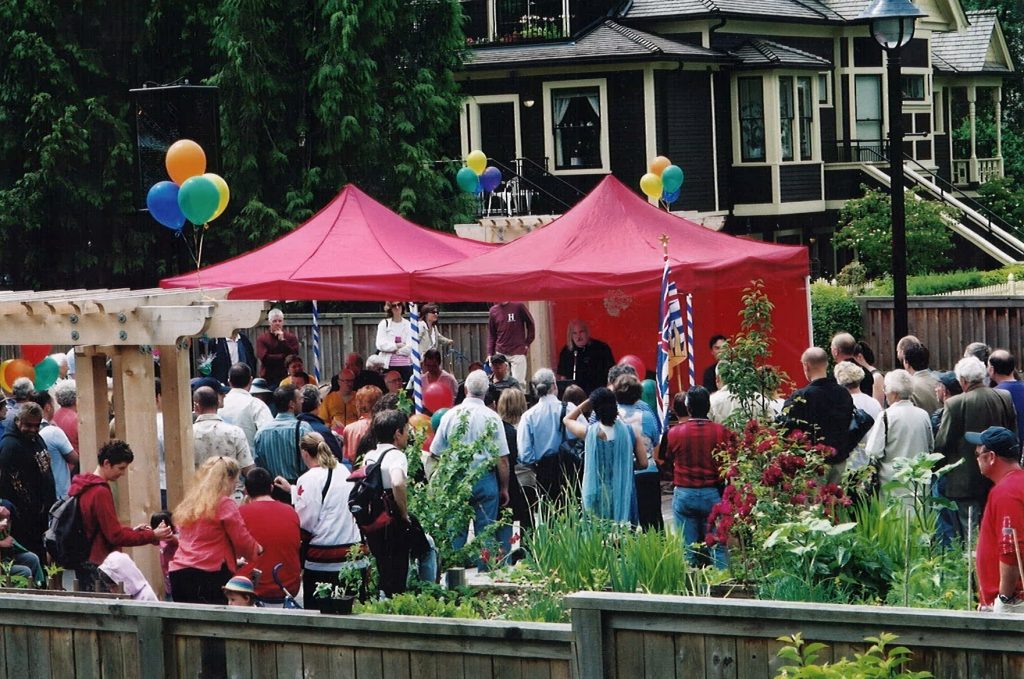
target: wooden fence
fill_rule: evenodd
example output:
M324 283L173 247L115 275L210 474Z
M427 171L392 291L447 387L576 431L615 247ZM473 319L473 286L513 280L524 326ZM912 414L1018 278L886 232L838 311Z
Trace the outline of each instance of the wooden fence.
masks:
M314 612L159 604L8 593L0 598L0 677L83 679L134 677L180 679L223 676L240 679L293 676L309 678L376 679L772 679L780 666L778 637L800 632L806 640L827 643L819 663L865 651L864 638L889 631L914 652L911 668L931 671L937 679L1014 679L1024 676L1024 617L964 612L587 592L568 596L573 625L366 615L325 617Z
M983 342L994 348L1005 348L1017 357L1020 366L1024 349L1024 297L1004 296L963 295L957 296L911 297L908 301L908 325L910 334L917 336L930 351L930 368L949 371L963 355L964 347L972 341ZM893 310L892 299L887 297L859 297L866 339L876 353L877 365L882 371L895 368L895 349L893 337Z
M572 637L569 625L413 618L398 616L327 616L305 611L288 612L236 608L114 602L34 595L13 595L0 598L0 676L39 679L122 679L127 677L188 679L225 676L234 679L290 677L345 679L484 679L491 676L515 679L570 679L573 662Z
M1024 617L963 612L859 606L850 606L597 593L580 593L569 596L566 603L571 606L579 675L588 679L772 679L781 664L776 654L783 644L775 638L800 632L805 640L825 642L830 647L821 654L819 662L863 652L868 645L863 640L884 631L899 635L898 644L908 646L914 653L912 669L930 671L938 679L1014 679L1024 676Z

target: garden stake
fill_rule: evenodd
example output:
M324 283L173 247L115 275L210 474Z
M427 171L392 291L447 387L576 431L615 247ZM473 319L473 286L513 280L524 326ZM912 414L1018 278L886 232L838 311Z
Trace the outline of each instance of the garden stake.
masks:
M980 576L976 571L972 573L973 560L972 559L973 507L969 505L968 510L967 538L966 551L967 573L967 595L966 610L971 610L973 606L973 599L972 586L977 578L978 591L981 592Z
M910 527L912 512L911 508L906 508L906 521L904 525L904 560L905 564L904 587L904 606L909 608L909 583L911 567L910 562Z
M1022 564L1022 559L1020 545L1018 541L1016 529L1011 527L1011 532L1014 543L1016 558L1021 585L1024 586L1024 564Z

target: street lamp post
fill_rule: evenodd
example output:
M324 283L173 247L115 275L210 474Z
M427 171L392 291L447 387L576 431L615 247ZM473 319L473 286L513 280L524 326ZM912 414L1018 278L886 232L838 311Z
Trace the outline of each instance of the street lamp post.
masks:
M903 144L901 50L913 38L916 19L927 15L908 0L874 0L857 19L868 20L872 36L887 54L887 68L890 180L892 235L893 315L894 349L899 340L908 334L905 210L903 171Z

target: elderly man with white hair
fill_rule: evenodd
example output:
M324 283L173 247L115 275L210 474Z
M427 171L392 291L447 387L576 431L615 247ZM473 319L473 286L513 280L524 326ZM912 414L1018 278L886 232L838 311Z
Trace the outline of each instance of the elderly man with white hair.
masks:
M463 402L447 411L440 421L430 449L431 456L440 459L451 449L456 432L464 428L462 441L467 444L479 441L484 442L475 455L470 469L476 470L482 465L487 469L473 487L470 502L474 509L474 535L481 535L488 526L497 520L499 507L508 504L509 452L502 421L499 415L486 406L483 399L489 387L488 376L481 370L474 370L465 379L466 397ZM464 533L453 543L456 549L463 547L468 535Z
M914 383L912 375L906 370L898 369L885 374L884 389L888 407L877 416L873 427L867 436L866 453L878 466L880 483L884 485L894 477L893 462L899 458L912 458L918 454L932 452L934 442L929 413L913 404Z
M287 356L299 353L299 343L296 335L284 329L284 314L280 309L274 308L268 314L269 329L257 337L256 348L256 355L260 362L259 376L267 380L270 385L278 385L287 374L285 360Z
M973 355L960 360L953 369L963 390L962 394L949 398L946 402L935 443L935 450L945 456L941 464L954 464L961 460L965 461L940 480L939 494L955 501L957 508L957 519L950 528L953 535L966 540L968 515L976 532L991 483L981 474L974 458L975 446L965 440L964 434L969 431L983 431L991 426L1001 426L1015 431L1016 414L1010 393L987 387L988 376L985 364ZM944 540L951 535L940 519L940 538Z

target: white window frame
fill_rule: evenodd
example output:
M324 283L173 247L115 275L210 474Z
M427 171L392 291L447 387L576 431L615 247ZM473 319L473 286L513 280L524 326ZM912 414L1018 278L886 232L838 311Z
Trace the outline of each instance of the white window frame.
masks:
M733 165L748 167L780 165L816 164L822 162L820 133L821 123L817 72L804 70L780 70L776 71L754 71L737 73L730 79L731 91L731 121L733 132ZM762 81L765 137L765 159L756 161L746 161L742 159L739 112L739 81L740 77L760 77ZM792 77L794 116L792 120L794 152L792 160L782 160L782 147L781 136L782 126L779 89L781 77ZM809 77L811 88L811 158L800 159L799 138L799 106L796 83L799 77Z
M490 0L487 4L487 27L489 40L493 42L497 40L497 21L498 17L497 4L498 0ZM570 4L569 0L562 0L562 27L563 35L568 36L570 29Z
M515 152L517 158L523 158L520 111L520 96L516 94L500 94L498 95L482 95L468 97L462 111L463 124L462 147L463 157L475 149L479 149L487 153L486 140L482 139L480 133L480 104L512 103L514 112Z
M549 172L554 175L575 175L610 174L609 113L606 77L591 79L565 80L546 82L542 85L544 128L544 149ZM555 169L555 138L552 105L552 95L555 90L566 89L577 89L587 87L598 87L601 126L599 135L601 167L570 169Z

